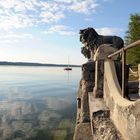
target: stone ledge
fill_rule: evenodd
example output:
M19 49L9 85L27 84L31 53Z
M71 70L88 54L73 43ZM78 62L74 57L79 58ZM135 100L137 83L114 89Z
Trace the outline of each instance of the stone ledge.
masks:
M114 62L109 60L107 61L105 61L104 84L104 99L108 108L110 109L110 116L113 122L116 127L120 132L125 140L140 140L140 132L139 134L140 126L140 99L139 99L136 101L130 101L126 99L121 96L121 89L118 82L116 75L116 71L115 69Z
M92 136L90 123L81 123L77 125L76 124L75 135L73 140L93 140L93 136Z
M90 113L91 125L91 129L93 137L94 140L122 140L122 136L121 135L117 130L110 119L110 112L108 108L107 108L103 99L99 98L93 98L92 94L94 93L89 93L89 105Z
M96 112L100 110L109 110L106 106L104 101L103 98L94 98L92 94L94 93L90 92L88 93L89 95L89 101L90 113L93 112L91 113Z

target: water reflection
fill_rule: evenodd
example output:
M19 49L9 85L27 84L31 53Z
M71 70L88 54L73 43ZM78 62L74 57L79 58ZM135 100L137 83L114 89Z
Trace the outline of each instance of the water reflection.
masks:
M76 96L75 96L77 89L80 76L80 69L78 68L73 69L73 71L67 73L63 71L63 68L33 67L10 67L10 71L8 71L9 67L0 67L0 78L1 76L0 83L0 140L51 140L55 140L59 138L63 140L63 139L67 138L67 140L72 138L72 134L74 129L75 115L75 110L76 106L75 101Z

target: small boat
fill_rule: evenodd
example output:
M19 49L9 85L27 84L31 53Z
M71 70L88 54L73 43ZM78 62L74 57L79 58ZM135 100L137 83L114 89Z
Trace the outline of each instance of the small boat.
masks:
M72 68L68 67L66 68L63 69L65 70L72 70Z
M69 66L69 56L68 59L68 67L67 67L63 69L68 71L73 69L70 67Z

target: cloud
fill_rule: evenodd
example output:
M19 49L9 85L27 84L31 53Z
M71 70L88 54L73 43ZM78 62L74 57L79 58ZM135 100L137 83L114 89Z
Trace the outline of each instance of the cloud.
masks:
M10 40L11 39L6 39L4 40L0 40L0 44L6 44L17 43L20 41L16 39Z
M106 35L114 35L118 33L123 31L123 29L118 28L114 28L104 27L102 28L100 28L96 29L99 34Z
M75 11L73 12L88 14L91 12L91 13L95 11L97 6L99 5L93 0L76 0L78 1L73 1L71 5L70 4L69 9Z
M53 12L49 12L45 13L47 12L42 12L40 16L42 17L42 20L41 21L46 23L55 22L56 22L62 18L64 18L64 14L61 12L55 12L57 13Z
M0 29L8 30L12 28L23 28L25 27L34 25L36 21L35 18L34 19L30 13L31 12L32 12L33 16L36 11L36 7L35 2L37 0L31 0L27 1L21 0L1 0L0 3Z
M89 14L95 11L98 6L97 2L94 0L66 0L68 1L62 0L53 0L49 1L39 0L1 0L0 3L0 29L9 30L15 28L20 28L29 27L34 25L43 24L50 24L55 23L66 17L67 10L69 12L71 12L83 14Z
M19 39L28 38L32 39L33 37L33 35L31 34L20 34L11 33L4 35L0 35L0 39L7 39L12 38L10 39L14 38Z
M19 43L21 40L26 38L27 39L33 39L33 35L31 34L21 34L10 33L6 34L0 34L0 44L8 44Z
M67 26L61 25L55 25L51 27L47 30L49 31L45 31L41 33L48 34L50 34L57 33L61 35L67 35L68 36L75 35L75 32L70 30Z
M101 0L104 2L113 2L115 0Z

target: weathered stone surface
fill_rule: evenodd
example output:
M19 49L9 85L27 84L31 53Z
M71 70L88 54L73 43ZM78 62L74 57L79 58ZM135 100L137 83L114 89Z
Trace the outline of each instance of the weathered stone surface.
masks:
M107 112L103 111L99 111L101 112L97 112L95 116L94 114L93 125L93 130L94 134L93 137L94 135L93 139L96 140L123 140L122 136L121 135L116 129L109 117L108 118Z
M78 118L74 140L88 140L92 139L92 133L94 140L140 140L140 134L139 132L140 128L140 99L135 102L131 102L121 97L122 67L120 61L120 55L116 56L112 58L113 62L106 57L110 54L123 47L123 41L118 37L114 37L102 36L97 34L94 29L88 28L80 31L80 40L84 45L82 52L88 59L93 60L94 55L94 61L89 61L85 64L83 64L82 69L82 78L80 82L80 88L77 100L78 101L77 118ZM126 83L128 87L128 77L128 67L125 68L127 74ZM140 91L140 78L139 80L139 93ZM139 78L140 76L140 65L139 67ZM103 97L103 98L92 98L94 97ZM115 62L115 67L114 65L114 60ZM106 101L104 103L103 99ZM91 95L91 99L89 95ZM90 121L90 123L86 122ZM105 44L110 43L112 44ZM120 132L119 134L118 129ZM117 70L117 75L116 73ZM94 86L94 91L93 89ZM104 96L103 95L104 92Z
M113 45L111 44L102 44L102 46L101 44L95 53L94 57L94 61L103 60L107 60L108 59L108 55L109 55L115 52L116 50L117 52L117 48L113 48ZM111 58L113 60L117 60L119 56L120 55L116 55Z
M76 126L74 139L72 140L93 140L93 136L92 136L90 123L82 123L80 124L79 124Z
M81 52L86 58L90 59L91 58L91 54L90 50L85 47L83 47L81 48Z
M114 64L112 61L106 61L105 64L105 68L104 87L104 99L108 108L110 109L110 112L111 118L116 127L120 132L121 133L124 140L139 140L140 138L140 132L139 134L140 126L140 99L134 102L127 100L121 96L121 89L117 79Z
M130 100L137 100L139 97L139 81L137 80L135 81L129 81L128 84L128 91L129 95L128 96Z
M80 86L79 88L77 101L77 105L80 110L79 118L78 119L78 123L88 122L90 121L89 114L88 98L88 92L92 92L93 91L95 75L95 65L94 61L88 61L88 62L82 65L82 79L80 81Z
M85 89L82 90L81 101L81 114L82 120L81 118L82 122L84 122L89 121L87 122L91 121L89 119L89 112L88 99L88 92L86 90L86 86ZM83 86L84 86L84 85L83 84Z
M100 60L95 62L96 63L95 68L96 66L95 75L95 85L93 91L93 96L97 98L102 98L103 96L103 82L104 68L104 61L103 60Z
M106 105L105 104L104 100L101 98L93 98L92 94L89 94L89 100L90 114L90 118L92 119L91 123L92 127L93 139L96 140L121 140L122 138L120 134L115 127L110 119L110 112Z
M119 61L114 61L115 65L116 72L118 81L119 81L120 86L122 86L122 63Z
M116 51L117 49L118 48L113 48L111 44L103 44L101 45L100 45L95 53L94 57L95 65L95 84L93 92L93 96L97 98L102 98L103 96L103 87L104 71L104 61L108 60L108 55ZM119 55L117 55L112 58L114 60L118 60ZM119 73L118 78L122 79L120 78L121 76L121 74L120 75Z
M139 95L140 93L140 65L139 63L138 68L139 80Z
M88 62L82 65L82 79L86 80L87 81L93 81L94 83L95 75L95 62L93 61L88 61Z

